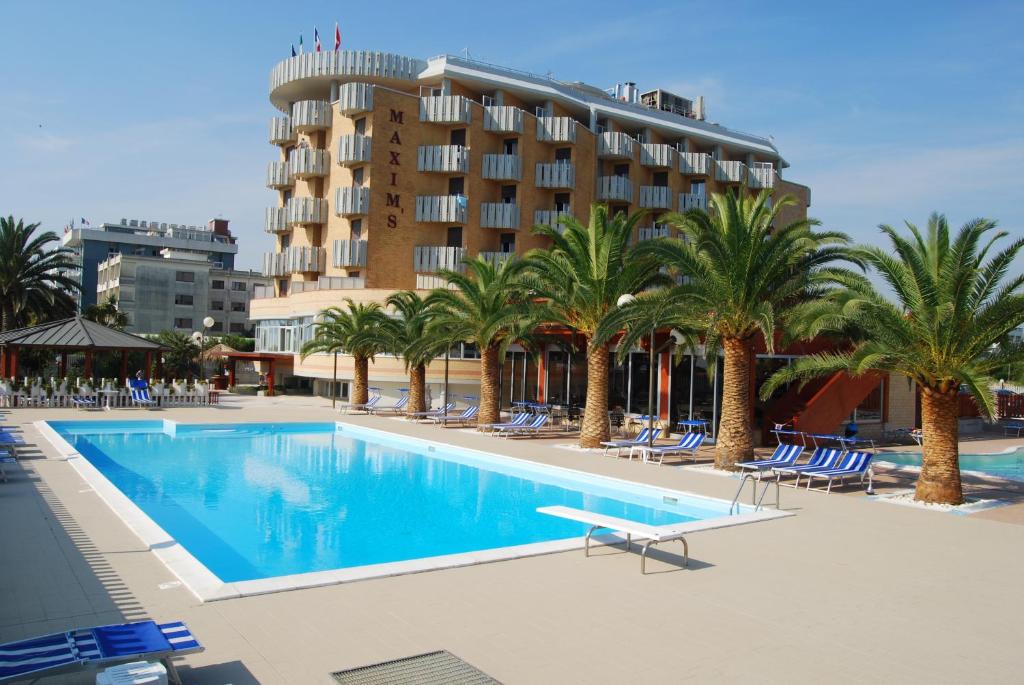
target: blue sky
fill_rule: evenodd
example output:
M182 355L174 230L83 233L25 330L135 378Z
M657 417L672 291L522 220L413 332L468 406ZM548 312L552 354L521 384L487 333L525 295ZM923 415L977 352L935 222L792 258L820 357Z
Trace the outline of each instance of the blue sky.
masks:
M689 96L706 95L709 119L742 130L772 136L791 165L786 176L812 187L812 215L862 241L877 241L877 223L924 222L930 210L944 211L955 225L979 215L997 218L1004 229L1019 235L1024 225L1024 2L774 2L515 2L515 16L536 18L523 25L495 12L492 3L409 3L393 0L387 3L156 3L0 2L0 146L9 160L0 166L0 213L22 216L59 231L71 216L97 222L126 216L196 224L214 216L227 217L241 240L239 266L257 268L272 239L262 231L263 209L274 197L264 186L266 163L277 157L267 141L268 120L276 113L266 97L269 71L302 33L309 48L315 23L327 45L339 20L346 48L386 50L419 57L468 51L474 58L605 87L627 80Z

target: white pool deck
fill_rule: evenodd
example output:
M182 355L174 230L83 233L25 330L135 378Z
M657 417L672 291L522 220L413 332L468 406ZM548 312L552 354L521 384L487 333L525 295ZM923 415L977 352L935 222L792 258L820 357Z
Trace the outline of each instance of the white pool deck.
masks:
M848 489L839 495L783 489L782 508L797 515L778 520L697 534L690 541L690 569L679 567L681 548L652 551L646 577L639 574L637 553L601 547L587 560L581 550L201 604L39 434L32 422L43 419L172 419L195 422L338 419L326 402L315 398L230 398L220 407L160 411L120 410L105 413L37 409L0 411L0 423L18 426L33 449L22 465L8 468L10 481L0 487L0 641L74 627L142 618L185 620L207 650L179 662L185 683L331 683L330 671L446 648L504 683L825 682L1020 682L1019 644L1024 634L1024 596L1019 572L1024 566L1024 504L967 517L885 505ZM731 499L737 483L730 478L555 448L552 440L504 440L383 418L349 416L344 421L677 490ZM38 681L90 683L94 673Z

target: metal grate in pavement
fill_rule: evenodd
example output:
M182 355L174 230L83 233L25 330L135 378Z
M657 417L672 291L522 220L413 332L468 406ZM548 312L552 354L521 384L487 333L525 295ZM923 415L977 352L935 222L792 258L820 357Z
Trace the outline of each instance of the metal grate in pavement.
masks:
M452 654L444 650L432 652L332 673L332 677L341 685L501 685L499 682Z

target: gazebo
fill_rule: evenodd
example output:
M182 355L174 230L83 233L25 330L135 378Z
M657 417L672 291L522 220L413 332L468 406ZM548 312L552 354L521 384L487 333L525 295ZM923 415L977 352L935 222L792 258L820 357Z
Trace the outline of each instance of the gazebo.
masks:
M83 352L85 357L84 376L91 379L94 353L100 351L121 351L120 380L124 381L128 375L127 363L129 352L145 352L145 373L147 378L152 375L153 354L157 352L157 375L162 376L162 358L158 353L166 348L158 343L144 338L107 327L76 315L76 317L45 323L37 326L15 329L0 333L0 377L17 376L18 352L22 349L49 349L60 353L59 374L62 378L67 374L69 353Z

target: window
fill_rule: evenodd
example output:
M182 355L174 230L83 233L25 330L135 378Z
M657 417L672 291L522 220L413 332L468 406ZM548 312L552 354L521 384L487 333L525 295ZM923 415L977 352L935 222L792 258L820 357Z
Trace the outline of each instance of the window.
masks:
M466 129L453 129L450 134L450 144L456 146L466 146Z
M570 212L570 193L555 193L554 199L555 211L560 212Z
M290 245L290 234L280 234L280 250L283 251L287 249Z
M232 283L232 291L239 292L244 292L248 289L245 282L236 281Z
M219 321L215 321L213 325L209 328L213 332L223 332L223 324Z
M629 164L614 164L614 170L613 175L617 177L624 177L628 178L629 174Z
M358 118L354 123L355 129L355 133L358 135L365 135L366 125L366 117Z
M653 175L653 185L657 187L668 187L668 172L655 172Z
M448 188L448 195L460 195L464 194L465 182L465 177L454 177L449 179Z
M518 139L513 138L503 140L503 153L509 155L514 155L518 154Z
M235 333L245 333L245 324L241 323L230 323L230 332Z
M462 247L462 227L449 227L447 230L446 247Z
M283 192L283 196L284 204L288 204L286 203L291 199L293 194L291 190L286 190L284 191Z
M572 149L567 147L556 149L555 154L555 160L558 162L571 162L571 155Z
M231 302L231 312L246 312L246 306L245 302Z
M884 397L886 384L883 379L867 396L857 407L850 416L849 421L861 423L877 423L884 420Z
M350 221L350 229L351 239L356 240L361 239L362 235L362 219L356 219Z
M494 96L490 95L481 95L481 104L486 107L495 105L496 101Z
M514 204L516 201L516 185L506 185L501 187L501 202L508 204Z
M216 290L223 290L225 286L225 282L222 280L211 280L211 289Z
M690 193L697 196L706 197L706 188L705 181L701 180L695 180L691 181L690 188Z
M352 170L353 179L353 185L358 187L362 187L364 182L364 167L359 167Z
M289 281L286 279L282 279L278 281L278 290L280 296L287 296L289 291Z
M192 329L192 318L174 318L174 327L181 329Z
M183 294L175 294L175 305L180 305L191 306L194 304L194 300L193 295Z
M358 278L360 275L360 271L353 271L349 270L348 272L348 276L352 278Z
M210 302L210 309L214 311L224 311L224 302L222 301L214 300Z
M176 282L185 282L190 283L194 282L194 272L184 271L176 271L175 278Z
M500 237L500 252L505 253L515 253L515 233L502 233Z

